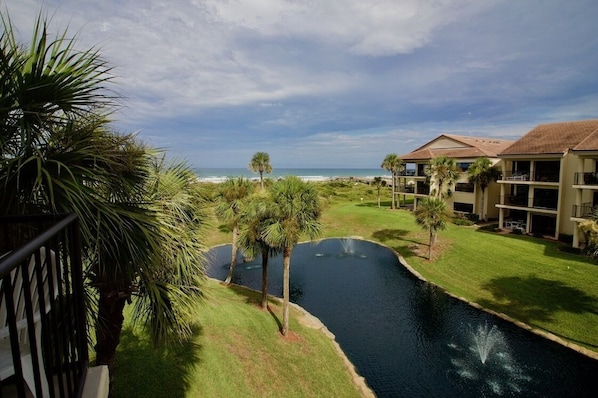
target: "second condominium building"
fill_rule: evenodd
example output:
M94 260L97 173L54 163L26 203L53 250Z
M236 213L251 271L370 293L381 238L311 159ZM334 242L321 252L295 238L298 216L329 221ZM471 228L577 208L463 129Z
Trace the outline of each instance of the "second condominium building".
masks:
M499 227L506 228L517 227L528 233L557 239L567 236L571 237L573 246L577 247L583 239L577 227L578 223L592 216L598 203L598 120L583 120L539 125L497 155L502 161L502 174L498 182L500 186L500 201L496 206L499 210Z

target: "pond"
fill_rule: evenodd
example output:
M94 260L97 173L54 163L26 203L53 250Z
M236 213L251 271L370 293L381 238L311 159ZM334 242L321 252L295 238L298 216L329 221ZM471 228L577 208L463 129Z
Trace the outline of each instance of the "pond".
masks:
M316 244L308 243L295 246L291 261L291 301L298 304L320 319L335 336L338 343L378 397L431 397L450 396L469 397L492 396L563 397L595 396L598 386L598 361L538 336L490 314L472 307L413 276L390 249L371 242L352 239L325 239ZM245 262L240 255L233 283L261 290L261 258ZM231 256L229 245L212 248L208 273L213 278L225 280ZM269 265L269 293L282 297L282 256L271 258Z

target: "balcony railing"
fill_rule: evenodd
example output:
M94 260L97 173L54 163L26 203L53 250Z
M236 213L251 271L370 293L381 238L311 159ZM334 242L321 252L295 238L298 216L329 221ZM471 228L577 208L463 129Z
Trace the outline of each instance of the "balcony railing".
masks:
M507 205L523 207L528 207L528 204L529 200L527 195L505 195L504 197L504 201L503 203Z
M522 172L503 172L499 179L505 181L523 181L546 182L559 182L559 172L542 172L538 171L532 174L528 171Z
M27 389L36 396L81 396L89 361L88 357L80 242L78 218L75 214L61 216L5 217L0 219L0 397L5 388L15 389L19 397L28 395Z
M533 207L535 208L552 210L556 210L558 206L557 205L557 201L556 199L546 198L541 198L535 197L533 201Z
M409 193L413 194L415 191L415 186L413 185L400 185L397 190L399 194L400 193Z
M598 185L598 173L590 172L578 172L574 173L574 185Z
M594 206L591 202L587 202L580 205L573 205L572 212L572 217L588 219L598 215L598 207Z
M500 180L513 181L530 181L530 176L529 172L514 172L508 171L501 174Z

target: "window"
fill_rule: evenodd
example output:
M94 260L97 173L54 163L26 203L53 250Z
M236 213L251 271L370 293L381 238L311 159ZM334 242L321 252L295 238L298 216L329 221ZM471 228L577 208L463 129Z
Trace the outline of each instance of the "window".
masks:
M473 193L474 191L475 185L472 183L457 183L455 186L455 191L458 192L469 192Z
M454 202L453 209L455 212L472 213L473 213L473 204L470 203Z
M466 172L472 164L472 162L457 162L456 164L458 168L459 169L463 172Z

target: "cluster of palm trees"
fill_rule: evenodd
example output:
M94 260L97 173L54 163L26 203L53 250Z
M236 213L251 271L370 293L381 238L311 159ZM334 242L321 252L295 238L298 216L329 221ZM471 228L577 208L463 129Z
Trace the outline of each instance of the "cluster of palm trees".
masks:
M38 15L29 47L18 42L9 16L2 16L3 31L0 40L0 215L55 214L75 212L79 216L82 238L85 282L88 288L89 305L96 332L96 361L112 369L123 323L123 307L134 298L134 317L148 328L154 343L188 338L191 334L188 313L199 294L204 268L202 239L208 208L191 169L183 163L166 163L162 152L147 147L132 134L120 134L111 129L109 116L116 108L116 95L109 90L110 69L96 50L80 51L75 48L76 38L68 38L66 33L50 38L44 16Z
M293 249L303 236L314 239L321 233L321 225L318 220L322 210L317 190L314 184L302 180L294 176L288 176L273 183L268 189L264 189L262 180L259 187L244 177L229 178L218 187L216 214L232 232L232 251L230 268L225 283L229 284L233 277L239 248L243 249L244 255L251 258L260 255L262 260L262 292L261 305L265 310L268 305L268 258L279 253L283 253L283 318L281 332L286 337L289 330L290 278L290 262ZM258 170L271 170L268 154L259 151L261 161L268 160L267 164L262 165ZM256 155L250 164L255 164Z
M438 231L445 229L453 216L452 211L448 208L445 199L451 196L452 188L460 177L461 171L457 164L456 160L447 156L438 156L430 160L425 170L426 175L433 183L433 188L429 196L419 201L414 213L417 224L421 225L423 229L429 232L429 249L428 258L431 259L433 247L435 243ZM485 208L485 191L491 181L496 181L499 174L498 170L486 156L475 160L467 170L469 182L476 184L482 191L478 217L482 220L486 219ZM392 152L384 158L381 167L391 172L392 184L392 195L391 208L395 210L396 182L396 177L405 170L405 162Z

